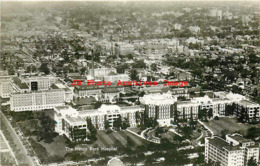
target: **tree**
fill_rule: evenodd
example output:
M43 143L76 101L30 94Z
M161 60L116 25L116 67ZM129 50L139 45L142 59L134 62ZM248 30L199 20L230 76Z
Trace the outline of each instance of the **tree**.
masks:
M128 64L125 63L116 67L118 73L124 73L124 71L126 68L127 70L129 66L128 65Z
M145 64L144 60L140 60L136 61L133 65L133 68L146 68L146 64Z
M105 129L107 130L112 126L110 125L108 120L106 120L105 123Z
M208 111L208 115L207 113L209 119L213 117L213 109L211 107Z
M129 122L127 118L124 118L123 122L122 123L122 129L127 129L127 127L130 127Z
M118 117L115 121L114 119L113 126L114 128L118 130L120 130L122 126L122 121L120 116L119 119Z
M132 69L130 72L130 76L131 80L135 80L138 81L139 79L137 76L138 73L137 72L135 69Z
M89 117L87 120L87 126L90 133L88 136L88 137L90 140L91 141L96 141L97 140L96 133L97 135L97 130L96 129L92 123L91 119Z
M49 67L48 69L47 63L42 63L39 69L42 73L43 72L48 75L50 72Z
M229 130L225 129L223 130L221 130L221 138L225 139L226 136L229 132Z
M182 131L184 135L185 138L190 138L192 133L192 128L187 126L184 126L182 129Z
M94 106L96 110L97 109L100 108L102 104L100 101L96 101L98 102L95 102Z
M154 62L152 65L151 63L151 70L153 71L157 71L157 66Z
M234 113L234 105L226 105L225 108L225 115L228 116L232 116Z
M133 140L128 136L127 137L127 147L132 148L133 148L135 144Z
M85 73L87 69L88 68L84 67L80 69L81 75L85 75Z
M258 165L256 159L253 157L251 157L248 161L248 166L257 166Z
M247 132L246 138L250 139L254 139L253 140L258 137L260 136L260 128L252 127L248 129Z
M53 138L57 136L57 133L55 133L55 124L56 122L48 116L47 116L44 114L40 114L38 118L40 121L40 125L38 127L38 132L37 130L38 135L37 136L38 140L44 140L44 142L49 143L53 141Z

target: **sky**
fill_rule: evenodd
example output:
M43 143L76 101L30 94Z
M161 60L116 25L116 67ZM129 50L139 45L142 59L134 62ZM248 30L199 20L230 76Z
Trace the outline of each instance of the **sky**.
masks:
M121 2L130 1L227 1L225 0L1 0L4 1L123 1ZM230 1L259 1L257 0L227 0Z

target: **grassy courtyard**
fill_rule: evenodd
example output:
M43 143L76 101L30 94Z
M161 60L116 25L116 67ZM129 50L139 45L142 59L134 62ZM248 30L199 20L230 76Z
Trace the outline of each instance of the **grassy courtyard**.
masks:
M238 131L243 134L246 134L247 130L252 127L256 127L260 128L260 124L256 125L252 125L248 124L238 123L236 118L223 117L218 120L212 120L208 122L204 122L207 126L208 127L213 131L214 135L221 135L221 131L224 130L228 130L228 133L231 133L238 132Z

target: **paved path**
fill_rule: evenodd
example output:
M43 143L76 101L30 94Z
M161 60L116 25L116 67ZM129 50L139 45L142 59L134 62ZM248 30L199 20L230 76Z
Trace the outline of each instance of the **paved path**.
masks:
M18 162L14 154L12 149L9 144L9 143L6 139L4 135L0 129L1 140L2 139L4 139L0 141L2 141L6 144L8 151L9 152L10 152L15 161L16 165L18 165ZM0 151L2 152L2 148ZM2 143L1 146L3 145Z
M7 128L7 129L10 133L10 134L12 137L14 141L18 147L21 151L23 155L24 158L23 159L27 162L25 163L31 166L35 166L35 165L32 158L28 155L28 151L27 150L22 143L19 137L16 133L14 129L12 127L9 122L6 118L4 114L1 111L0 113L1 117L4 117L2 118L4 123L6 124Z

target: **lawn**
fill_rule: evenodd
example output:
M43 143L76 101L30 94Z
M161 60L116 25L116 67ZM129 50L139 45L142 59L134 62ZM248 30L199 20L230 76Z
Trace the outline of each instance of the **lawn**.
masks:
M137 146L139 145L143 145L146 141L138 137L127 131L115 131L107 135L105 131L98 131L97 138L98 136L98 140L92 145L98 145L98 147L115 147L119 146L116 144L119 143L124 146L126 146L127 142L127 135Z
M214 135L221 135L221 131L226 129L227 130L231 133L238 131L243 132L241 133L246 134L246 132L249 128L254 127L260 127L260 124L256 125L252 125L248 124L237 123L237 119L235 118L224 117L217 120L212 120L208 122L204 122L207 126L208 127L213 131Z

